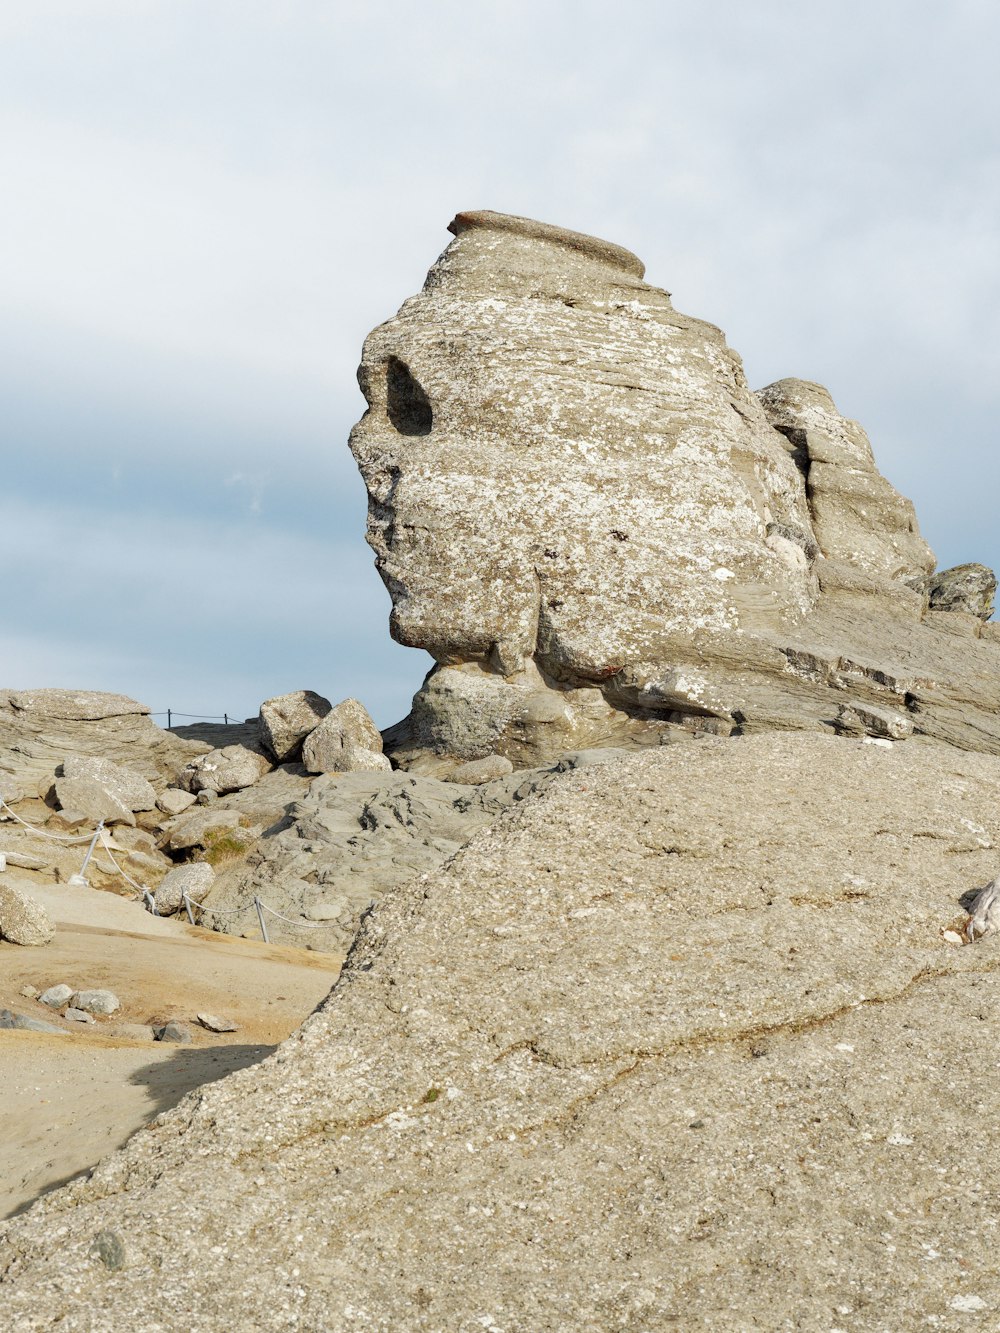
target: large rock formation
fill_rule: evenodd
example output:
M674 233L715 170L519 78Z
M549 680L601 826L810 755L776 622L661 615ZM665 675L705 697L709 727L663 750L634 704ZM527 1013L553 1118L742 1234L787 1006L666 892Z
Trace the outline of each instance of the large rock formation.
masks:
M680 728L721 732L840 726L873 732L914 730L969 748L1000 751L1000 651L978 615L926 611L933 554L919 535L913 509L877 471L867 437L819 385L786 379L754 395L719 329L674 311L668 293L644 283L641 261L615 245L527 220L490 213L463 213L450 224L455 239L430 271L424 289L367 339L358 378L370 407L350 438L370 496L368 537L393 603L391 632L402 643L428 650L438 663L386 747L397 763L430 771L497 752L526 767L582 745L659 742Z
M791 1328L869 1333L889 1329L995 1327L1000 1311L995 1242L996 1155L990 1149L996 1097L992 1034L1000 1020L1000 936L952 947L942 934L965 919L961 903L995 874L1000 832L1000 759L947 747L770 734L634 753L589 771L570 770L502 816L439 872L392 895L369 918L331 999L272 1058L194 1093L94 1170L2 1229L0 1299L11 1330L127 1328L202 1329L598 1330Z

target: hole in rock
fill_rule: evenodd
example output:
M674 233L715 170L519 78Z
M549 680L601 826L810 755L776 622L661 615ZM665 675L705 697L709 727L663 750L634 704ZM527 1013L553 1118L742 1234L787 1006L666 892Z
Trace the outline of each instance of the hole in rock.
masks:
M433 412L426 394L405 363L392 356L387 363L387 413L391 423L401 434L416 436L428 435L431 431L433 422Z

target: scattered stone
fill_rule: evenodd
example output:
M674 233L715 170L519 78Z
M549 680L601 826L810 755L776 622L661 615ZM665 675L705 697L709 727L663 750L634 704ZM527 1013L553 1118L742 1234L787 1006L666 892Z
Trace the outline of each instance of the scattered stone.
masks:
M270 699L261 704L259 717L262 740L279 764L298 758L304 740L331 710L331 704L327 699L309 690L301 690Z
M0 1009L0 1029L22 1030L46 1033L57 1033L65 1036L65 1030L57 1026L29 1016L15 1013L7 1009Z
M198 1013L197 1020L200 1025L210 1031L217 1033L224 1033L235 1032L239 1030L238 1025L223 1017L207 1013Z
M19 989L19 993L22 997L30 999L37 999L39 995L38 989L30 984L24 984Z
M42 946L51 942L55 932L43 907L32 898L25 888L5 877L0 883L0 938L17 945L28 946Z
M105 989L94 989L90 990L74 992L71 999L72 1005L77 1009L85 1011L90 1014L110 1015L120 1008L120 1000L112 991Z
M171 1021L163 1025L153 1027L153 1035L155 1041L181 1044L190 1043L192 1039L190 1032L186 1026L176 1021Z
M169 816L177 816L194 803L196 798L192 793L175 787L168 787L157 799L156 805L164 813Z
M509 759L499 755L490 755L481 759L469 761L457 767L446 776L446 780L455 783L467 785L478 785L505 777L513 771L513 765Z
M39 1002L51 1008L58 1009L67 1004L74 994L74 989L66 984L57 984L48 988L38 996Z
M157 887L154 896L157 915L166 916L182 909L184 895L199 904L209 892L215 880L215 870L205 862L193 862L171 869Z
M196 798L197 804L203 806L209 806L218 800L218 795L214 790L206 789L199 791Z
M220 795L252 786L273 767L267 757L261 752L242 745L231 745L210 752L195 759L179 774L179 780L193 793L209 792Z
M45 858L30 855L22 852L6 851L4 855L8 866L32 870L38 870L45 869L49 863Z
M94 1017L87 1011L78 1007L72 1006L64 1010L63 1017L67 1020L84 1023L95 1023Z
M22 787L13 776L0 772L0 798L6 805L13 805L23 800L24 795Z
M99 1260L109 1271L116 1272L125 1268L127 1263L127 1248L124 1240L118 1233L107 1229L99 1232L95 1238L90 1250L91 1256Z

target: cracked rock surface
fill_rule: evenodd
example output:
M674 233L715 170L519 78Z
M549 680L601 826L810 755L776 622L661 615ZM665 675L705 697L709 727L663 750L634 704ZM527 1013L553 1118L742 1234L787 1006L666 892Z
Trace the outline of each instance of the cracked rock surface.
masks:
M2 1230L0 1297L11 1329L455 1329L967 1329L969 1309L1000 1319L995 1243L996 1154L992 1150L1000 941L991 934L970 947L950 947L941 934L964 919L962 903L993 877L1000 832L1000 760L935 744L785 734L702 741L619 756L596 768L566 771L502 814L438 871L414 879L371 912L330 999L271 1058L191 1094L84 1179L49 1196Z

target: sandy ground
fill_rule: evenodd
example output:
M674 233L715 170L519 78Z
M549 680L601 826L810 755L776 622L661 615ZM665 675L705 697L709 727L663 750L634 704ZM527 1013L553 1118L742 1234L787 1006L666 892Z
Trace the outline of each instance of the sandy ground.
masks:
M0 941L0 1007L61 1025L67 1035L0 1030L0 1218L22 1210L42 1193L91 1168L155 1115L176 1104L189 1090L263 1058L304 1019L327 994L340 969L341 957L230 937L149 915L138 904L99 890L47 885L15 870L22 883L46 909L57 932L53 942L41 948L23 948ZM86 1025L67 1022L19 991L26 984L41 990L62 982L79 989L106 987L118 994L123 1006L114 1016ZM148 1026L173 1018L185 1022L193 1036L191 1045L169 1045L152 1041ZM226 1035L211 1034L195 1023L195 1014L206 1011L235 1021L240 1030Z

